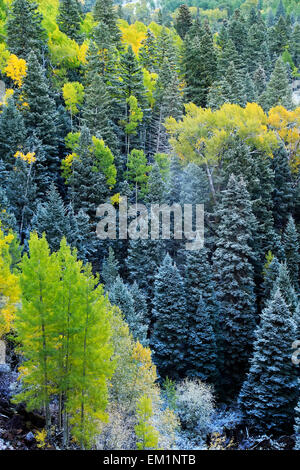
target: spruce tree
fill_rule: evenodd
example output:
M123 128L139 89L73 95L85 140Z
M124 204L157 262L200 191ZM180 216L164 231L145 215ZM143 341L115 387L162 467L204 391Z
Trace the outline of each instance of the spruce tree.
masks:
M173 264L171 257L167 254L164 259L155 277L154 297L152 314L155 322L153 326L152 334L150 341L154 354L154 359L161 377L179 378L183 376L186 370L185 357L185 349L187 342L188 331L185 318L186 307L185 300L184 284L176 265Z
M300 254L299 237L295 223L293 217L290 215L285 229L283 235L283 243L286 261L289 272L290 278L296 290L299 291L299 274Z
M207 97L210 87L215 79L216 69L216 56L214 48L212 35L209 27L207 23L194 35L194 31L192 27L186 37L185 36L183 57L184 75L186 83L185 98L187 101L191 101L199 106L205 107L207 102Z
M136 314L136 335L138 339L144 347L147 347L149 342L147 338L149 323L148 313L147 300L145 295L136 282L135 282L129 287L134 303L134 307Z
M148 326L145 319L143 311L135 309L134 295L132 291L127 287L118 275L116 279L112 285L109 292L109 298L111 303L119 307L124 317L135 340L139 340L143 345L146 342ZM140 306L137 302L137 306L141 307Z
M85 90L85 100L83 108L83 119L86 125L89 129L92 135L102 138L106 144L112 151L116 151L118 145L116 135L114 134L113 127L110 116L112 115L111 99L107 90L107 88L103 80L99 74L95 73L91 82Z
M248 191L243 180L238 180L232 175L229 180L227 188L224 192L217 212L220 218L216 243L216 250L213 256L213 269L217 288L216 293L216 299L220 304L219 322L218 326L219 336L217 340L220 351L220 369L222 388L222 393L229 395L237 391L240 382L247 367L256 320L256 312L253 275L253 268L250 262L252 252L249 245L252 237L252 229L255 224L255 219L253 215Z
M4 107L0 117L0 154L5 166L6 170L12 169L15 161L13 157L17 151L23 149L26 138L26 134L23 117L21 113L16 106L13 97L8 100L7 106Z
M117 277L119 273L119 263L115 256L113 249L110 246L108 256L104 259L102 267L102 273L101 278L103 279L106 290L109 290L116 280Z
M287 74L287 70L284 62L280 56L277 61L266 90L263 94L260 99L261 104L265 111L268 111L269 109L278 105L282 105L288 109L292 109L291 91Z
M266 74L264 69L262 65L260 65L256 70L253 75L253 82L257 96L260 97L263 92L265 91L266 87Z
M262 312L260 324L255 333L254 350L250 365L250 370L240 392L239 401L249 423L257 430L261 432L290 432L293 421L294 411L298 397L297 369L291 360L293 338L295 338L295 325L290 312L279 290L277 290L266 308Z
M147 182L147 194L146 198L147 202L155 204L155 203L160 204L164 202L165 190L165 183L162 177L159 166L156 162L152 165Z
M246 104L246 96L242 80L240 74L237 72L233 62L230 62L229 66L225 76L221 83L222 94L224 98L224 102L234 103L243 106Z
M39 63L34 53L30 52L28 59L28 67L27 74L24 80L24 84L22 90L23 97L28 106L24 107L24 119L27 132L32 133L40 140L45 150L47 158L47 168L54 174L58 169L59 161L57 153L57 119L58 117L55 103L51 96L49 86L45 75L45 71Z
M141 43L141 46L138 53L139 59L140 64L141 63L142 67L146 68L149 72L153 73L157 71L158 67L158 49L157 40L151 30L148 27L146 36Z
M185 36L189 29L192 25L192 17L189 8L184 4L183 4L179 7L177 16L175 22L175 27L177 32L183 40Z
M264 278L262 287L263 292L263 296L262 301L264 306L266 306L270 299L271 295L273 291L274 285L277 280L279 275L280 265L280 264L276 256L274 256L270 253L273 256L271 260L265 267L264 272Z
M280 147L274 151L274 154L272 162L274 173L274 189L272 194L273 204L273 212L275 227L281 230L285 227L288 219L288 215L292 212L293 206L293 200L294 192L291 173L287 151L282 142Z
M34 52L38 59L41 60L47 49L47 36L46 32L42 26L42 15L37 10L37 4L26 0L14 0L12 5L10 15L9 13L6 26L7 34L7 44L11 53L16 55L17 57L27 59L30 53Z
M59 0L59 7L57 21L60 30L64 33L70 38L76 41L81 39L80 31L81 23L81 9L80 4L78 0Z
M201 294L200 297L193 323L189 325L188 340L186 353L187 355L186 360L187 364L186 369L186 375L192 378L196 377L206 382L213 382L216 380L217 372L217 350L215 333L213 329L213 320L207 307L207 305Z
M291 281L289 271L286 262L280 263L278 275L274 283L272 292L271 293L271 297L275 293L277 289L279 289L284 300L287 305L289 310L293 316L296 315L297 310L299 307L299 299L294 286Z
M103 23L107 28L109 34L109 38L112 44L118 45L118 47L121 47L121 32L117 25L117 17L116 13L114 9L112 0L96 0L93 10L93 16L95 21Z

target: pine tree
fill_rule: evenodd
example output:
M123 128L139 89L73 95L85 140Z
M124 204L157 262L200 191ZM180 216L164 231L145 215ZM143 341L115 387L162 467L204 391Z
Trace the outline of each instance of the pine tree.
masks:
M287 150L282 143L279 148L275 150L272 162L274 173L274 189L272 195L273 203L274 207L273 212L275 227L281 230L285 227L288 219L288 215L292 212L293 206L293 197L294 193L290 168Z
M42 15L37 10L37 4L26 0L14 0L6 25L7 35L7 44L11 53L16 55L19 58L27 59L33 51L40 61L47 50L47 36L46 32L42 26Z
M32 133L40 140L45 149L47 156L47 165L49 170L54 174L58 171L59 160L57 154L57 129L56 125L58 117L54 100L51 98L49 86L45 75L45 71L38 62L34 53L30 52L28 59L28 67L27 74L24 80L24 84L22 90L23 97L28 106L24 107L24 119L27 132Z
M295 332L295 324L291 318L291 314L279 290L277 290L268 305L262 312L260 325L255 332L254 351L249 373L240 393L239 402L248 420L257 431L267 432L285 432L291 429L296 404L298 395L297 370L291 359L291 347Z
M283 243L286 261L289 272L290 278L294 286L297 291L299 290L299 274L300 254L299 237L295 223L293 218L290 214L285 230L283 234Z
M221 202L219 206L218 213L220 220L218 228L218 237L216 241L216 250L213 256L213 270L217 287L216 298L220 304L219 331L218 345L220 349L220 367L221 381L223 385L222 394L225 386L227 395L236 391L247 366L256 320L256 312L253 275L253 268L249 261L253 255L249 244L252 237L252 228L255 223L248 192L243 180L238 180L232 175L229 181L227 188L223 193Z
M60 0L57 21L60 30L64 33L70 38L76 41L81 39L80 31L81 23L81 9L80 4L78 0Z
M188 31L192 25L192 17L189 8L184 4L183 4L179 7L177 16L175 22L175 27L177 32L183 40L185 36Z
M155 277L154 296L152 314L155 322L153 326L152 335L150 339L152 348L154 351L154 359L159 372L162 377L178 378L184 374L186 370L184 358L188 332L185 317L186 308L184 286L182 278L177 268L173 263L171 258L167 253Z

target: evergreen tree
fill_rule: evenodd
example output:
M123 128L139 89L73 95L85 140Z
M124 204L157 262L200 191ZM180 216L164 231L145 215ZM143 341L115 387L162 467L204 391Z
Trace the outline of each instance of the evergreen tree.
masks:
M59 9L58 13L57 22L60 30L64 33L70 38L76 41L81 39L80 31L81 23L81 9L80 4L78 0L59 0Z
M186 368L185 359L185 347L187 343L187 339L188 331L185 318L185 314L186 310L184 286L183 281L177 268L173 263L171 258L167 253L155 277L155 282L153 306L152 314L155 322L153 326L152 336L150 340L153 349L155 353L154 358L159 372L162 377L166 377L177 378L185 374Z
M280 269L280 264L276 256L273 256L270 251L269 253L271 254L272 258L269 263L265 266L264 272L263 289L263 305L266 306L270 299L272 291L273 291L274 285L278 278Z
M183 57L184 75L187 86L185 92L186 100L194 102L196 105L205 107L207 102L207 97L209 89L215 79L216 69L216 58L211 31L207 23L205 23L205 26L194 35L194 31L192 27L186 37L185 36Z
M186 361L188 362L187 366L186 375L194 378L196 377L204 381L214 382L217 374L217 351L215 334L213 328L213 321L207 308L207 305L201 294L198 305L193 324L189 326L187 353Z
M51 98L49 86L45 75L45 71L38 62L34 53L30 52L28 59L28 67L27 74L24 80L24 84L22 89L22 93L27 104L24 111L24 119L27 132L32 133L40 140L45 150L47 158L47 168L54 174L58 169L59 161L57 153L57 129L56 124L58 116L54 100Z
M141 63L142 67L146 68L149 72L153 73L157 71L158 67L158 49L157 40L152 32L148 27L146 36L141 43L141 46L139 50L139 62Z
M146 198L147 202L160 204L164 202L165 190L165 183L162 177L159 166L156 161L151 167L147 183L147 194Z
M252 255L249 244L252 237L252 229L255 219L252 213L251 204L248 191L243 180L238 180L232 175L229 181L227 188L223 193L218 212L220 219L218 230L218 237L216 241L216 250L213 256L213 269L217 287L216 296L221 308L218 328L219 332L218 345L220 349L220 367L221 381L223 385L222 394L236 392L247 366L256 320L256 313L253 274L253 268L249 261Z
M192 17L189 8L184 4L183 4L179 7L177 16L175 22L175 27L177 32L183 40L185 36L189 29L192 25Z
M99 74L95 73L91 82L86 89L85 94L85 101L83 109L83 119L85 124L93 135L103 139L107 146L113 151L117 149L118 145L116 135L114 134L113 127L110 117L112 113L111 99L107 90L107 88L103 80Z
M292 212L293 206L293 198L294 192L292 183L292 179L287 151L284 145L281 143L280 147L274 151L274 154L272 162L274 173L274 188L272 196L274 208L273 212L275 227L281 230L285 227L288 219L288 215Z
M113 284L110 289L109 294L109 298L111 303L119 307L124 317L135 340L139 340L143 345L146 342L148 325L144 316L144 312L140 310L136 310L132 291L127 287L119 276L118 276ZM136 306L139 306L138 302Z
M291 281L289 271L286 263L280 263L278 275L274 283L272 292L271 293L271 298L274 294L278 288L279 289L284 300L287 305L289 310L294 317L299 307L299 300L297 294L293 285Z
M235 46L236 50L240 56L240 57L244 58L245 54L247 37L246 26L245 21L241 14L240 10L236 10L230 20L228 27L228 33L229 37L233 42Z
M209 200L209 185L207 176L204 170L199 166L194 163L190 163L183 169L181 182L180 187L180 200L181 204L207 204Z
M47 50L47 36L46 32L42 26L42 15L37 10L37 4L26 0L14 0L12 5L10 15L9 13L6 26L7 34L7 44L11 53L16 55L17 57L27 59L30 53L34 52L37 58L41 60Z
M298 23L297 23L294 28L291 39L291 51L292 59L296 67L299 69L300 65L300 24Z
M116 280L117 277L119 273L119 263L115 256L113 249L110 246L109 249L108 257L104 259L102 269L102 279L103 279L106 290L109 290Z
M239 104L240 106L244 106L246 102L246 97L244 88L243 83L241 77L236 70L233 62L230 62L229 66L224 79L221 83L222 94L225 102Z
M265 91L266 87L266 74L264 68L260 65L256 70L253 75L253 82L257 97L260 97L263 92Z
M95 21L103 23L107 28L109 35L110 40L112 44L118 45L120 48L121 42L121 33L117 25L117 17L116 13L114 9L112 0L96 0L93 10L93 16Z
M13 157L17 151L22 149L24 146L26 138L26 133L23 118L21 113L16 106L13 97L8 100L7 106L4 107L0 117L0 154L5 166L6 170L12 169L15 161Z
M299 237L295 223L293 218L290 214L285 230L283 234L283 243L285 255L286 260L290 278L294 286L297 291L299 290L299 272L300 256Z
M136 336L143 346L147 347L149 342L147 336L149 325L148 312L147 301L146 297L143 292L138 286L139 285L135 282L130 286L130 290L134 303L134 307L136 314L136 321L137 323L135 327L136 331Z
M275 18L277 20L281 17L285 17L286 15L285 6L284 8L283 1L281 0L279 0L279 3L276 11Z
M242 408L249 422L259 431L280 432L290 431L298 395L297 370L291 359L291 348L292 342L295 337L295 324L291 318L291 314L279 290L277 290L268 305L262 313L260 325L257 329L254 345L254 352L249 373L240 393L239 400Z

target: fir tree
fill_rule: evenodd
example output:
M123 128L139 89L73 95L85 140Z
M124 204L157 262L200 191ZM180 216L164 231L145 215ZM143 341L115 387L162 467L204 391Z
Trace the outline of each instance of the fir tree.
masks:
M119 276L118 276L113 284L110 289L109 294L109 298L111 303L119 307L124 317L135 340L139 340L143 345L146 342L148 325L145 321L144 312L140 310L136 310L134 301L133 292L127 287ZM139 306L138 302L136 306Z
M212 35L208 25L206 24L195 36L192 27L186 37L185 36L183 59L185 80L187 85L185 92L186 100L194 102L196 105L205 107L207 102L207 97L209 89L215 79L216 69L216 57L214 48Z
M44 147L47 155L47 166L50 172L55 173L58 169L59 163L57 153L57 130L56 123L58 117L54 100L51 98L49 86L45 75L45 71L38 62L35 55L32 51L28 57L28 67L27 74L24 80L24 84L22 89L22 93L27 104L24 113L24 119L27 132L32 133L40 140Z
M280 269L280 264L276 256L273 256L271 252L268 253L271 254L272 258L266 266L265 264L263 286L263 305L266 306L270 299L272 291L273 291L274 285L278 278Z
M249 261L252 255L249 244L252 236L252 230L255 219L252 213L251 204L248 191L243 180L239 181L232 175L229 181L226 191L224 191L218 211L220 219L218 230L218 237L216 241L216 250L213 257L213 270L217 286L216 297L221 309L218 328L220 336L218 340L220 351L220 372L223 386L222 393L226 392L224 388L225 385L227 394L237 391L238 385L246 369L256 322L256 313L253 274L253 268Z
M287 151L284 145L281 143L280 147L274 151L274 154L272 162L274 173L274 189L272 195L273 203L274 207L273 212L275 227L281 230L285 227L288 219L288 215L292 212L293 206L293 198L294 192L292 183L292 179Z
M96 0L93 10L93 17L96 22L102 22L107 28L109 33L109 37L112 44L117 44L120 48L121 42L121 33L117 25L117 17L116 13L114 9L112 0Z
M119 263L115 256L113 249L110 246L109 249L108 257L104 259L102 269L102 279L103 279L106 290L109 290L116 280L117 277L119 273Z
M152 73L156 72L158 68L158 48L157 41L154 35L150 29L147 29L147 33L145 39L141 42L141 46L139 50L139 60L142 66Z
M291 314L279 290L277 290L268 305L262 313L260 325L257 329L255 336L253 357L251 361L250 370L239 397L240 404L248 420L257 431L285 432L290 430L293 421L293 417L298 395L297 370L291 359L291 348L292 342L295 337L295 324L291 318Z
M299 266L300 262L299 241L299 237L295 223L293 218L290 214L285 230L283 234L283 243L286 261L289 272L290 278L294 286L297 291L299 290Z
M287 305L289 310L294 317L299 307L299 300L297 294L293 285L291 281L289 271L286 262L280 263L278 275L274 283L272 292L271 293L271 298L274 294L278 288L279 289L284 300Z
M149 325L148 312L147 301L146 297L143 292L138 286L139 285L135 282L130 286L130 290L134 303L134 307L136 315L136 327L135 325L136 332L136 336L143 346L147 347L149 342L147 336Z
M10 14L9 14L6 26L7 34L7 44L11 53L16 55L17 57L27 59L30 53L34 52L38 59L41 60L47 50L47 36L46 32L42 26L42 15L37 10L37 4L26 0L15 0L12 5Z
M253 81L254 87L256 91L257 96L260 97L263 92L265 91L266 87L266 74L264 68L260 65L256 70L253 75Z
M281 17L285 17L286 15L285 6L284 8L283 2L284 1L280 0L276 11L275 18L277 20Z
M215 334L213 328L213 321L207 308L207 305L201 294L194 320L193 324L189 326L187 353L186 361L188 362L187 366L186 375L193 378L197 377L201 380L205 381L214 382L217 374L217 351Z
M147 202L160 204L164 202L165 190L165 183L162 177L159 166L156 161L151 167L151 168L147 182L147 197L146 195Z
M179 7L177 16L175 22L175 27L179 35L183 40L191 25L192 27L192 17L189 8L184 4L183 4Z
M186 369L184 360L185 356L185 346L187 342L188 331L185 318L185 310L186 312L184 285L181 277L177 268L173 263L171 258L167 253L155 277L155 282L153 306L152 314L155 322L153 326L151 341L152 348L155 352L154 359L159 371L160 375L164 377L178 378L184 374Z
M64 33L70 38L76 41L81 39L80 31L81 23L81 9L80 4L78 0L60 0L57 21L60 30Z
M295 445L294 450L300 450L300 399L295 409L295 424L294 428L295 436Z
M6 170L12 169L15 160L13 157L17 151L22 149L24 146L26 138L26 133L23 118L21 113L16 106L13 98L9 98L7 105L3 109L0 119L0 154L5 166Z

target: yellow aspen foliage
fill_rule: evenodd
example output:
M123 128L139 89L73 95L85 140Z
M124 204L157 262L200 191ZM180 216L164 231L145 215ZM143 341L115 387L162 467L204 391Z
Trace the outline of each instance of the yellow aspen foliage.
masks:
M138 424L135 427L135 431L137 439L137 449L140 450L153 449L157 449L158 443L159 434L158 432L151 423L151 419L153 415L152 402L151 398L149 396L143 395L138 402L137 411Z
M11 329L20 295L20 290L17 276L11 273L10 267L11 263L11 258L9 252L9 247L14 237L12 234L5 235L0 226L0 338L5 334L7 334Z
M67 109L74 115L78 113L79 112L78 107L79 106L83 103L84 95L84 88L82 84L78 82L69 82L64 84L62 91L63 91L63 97L66 104Z
M22 153L21 151L17 151L14 155L15 158L19 158L25 162L26 162L29 164L31 164L35 162L36 161L35 152L29 152L26 154Z
M6 106L10 97L13 96L14 92L14 90L12 89L7 89L3 98L3 101L0 102L1 107L2 106Z
M16 86L20 88L22 85L27 72L27 65L25 60L21 58L19 59L16 55L12 54L11 54L7 62L7 65L5 69L5 74L6 72L7 77L11 78Z
M238 105L226 103L219 109L215 111L198 107L194 103L185 104L186 114L178 123L173 117L169 117L166 121L166 128L171 137L170 142L177 154L183 159L189 161L196 161L200 163L217 163L221 156L224 145L231 134L235 133L250 146L266 153L267 155L272 156L273 151L278 147L278 139L276 134L273 130L268 128L268 117L257 103L248 103L244 109Z
M127 45L131 45L133 50L135 54L137 54L142 42L146 37L147 29L145 25L139 22L130 25L129 26L127 22L123 21L119 24L120 29L122 33L122 42Z
M4 43L1 43L0 46L0 71L3 73L5 73L5 69L7 65L7 62L10 56L10 52L6 49L6 47Z
M84 65L87 63L87 54L89 46L89 42L85 41L78 49L77 56L79 62Z
M159 74L149 72L147 69L143 68L143 83L146 90L146 95L149 103L151 107L153 107L155 102L154 96L155 86L157 81L158 75Z
M280 137L285 143L287 147L289 155L290 164L292 171L296 173L300 164L300 107L299 107L292 111L287 110L282 106L278 106L269 110L268 120L268 124L270 128L277 132Z

